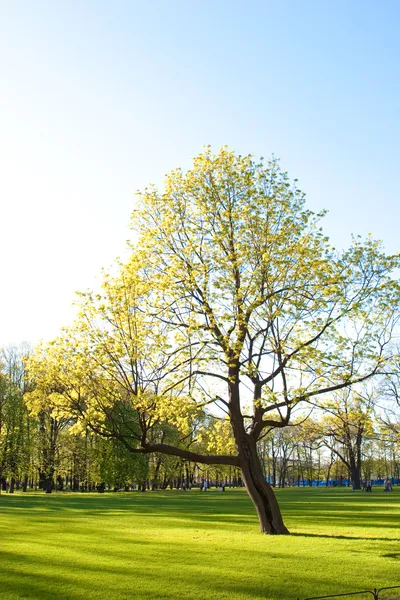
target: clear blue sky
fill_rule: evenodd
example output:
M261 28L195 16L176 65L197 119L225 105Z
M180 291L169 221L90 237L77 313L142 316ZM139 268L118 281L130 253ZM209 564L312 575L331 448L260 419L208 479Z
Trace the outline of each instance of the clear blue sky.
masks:
M351 233L370 233L384 241L387 252L398 252L400 209L398 186L400 130L400 43L399 39L400 5L399 1L231 1L83 1L0 0L0 345L53 337L62 325L69 323L74 290L94 286L100 270L124 252L130 214L134 205L134 191L151 182L162 184L163 174L176 166L187 167L205 143L217 149L225 143L240 152L266 156L274 153L307 194L311 209L328 208L325 229L337 246L348 246Z

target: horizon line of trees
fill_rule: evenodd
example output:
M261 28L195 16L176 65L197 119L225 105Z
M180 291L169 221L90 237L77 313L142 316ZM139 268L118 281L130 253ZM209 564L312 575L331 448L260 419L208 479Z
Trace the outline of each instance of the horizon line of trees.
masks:
M57 419L49 409L33 413L23 395L34 386L25 372L24 359L30 350L26 347L10 348L2 350L0 365L0 491L30 490L86 492L111 490L140 491L163 489L189 489L201 486L206 480L209 486L243 486L240 469L230 466L206 466L177 457L159 454L136 455L130 452L121 441L94 433L88 427L85 432L74 433L72 419ZM348 395L335 402L331 402L329 411L318 420L310 419L303 424L270 431L259 443L259 451L264 475L273 487L300 486L334 482L338 485L352 485L361 488L361 481L386 478L399 479L400 447L397 432L373 418L370 401L359 406ZM170 425L163 433L164 438L178 435ZM359 460L355 466L354 459L357 455Z

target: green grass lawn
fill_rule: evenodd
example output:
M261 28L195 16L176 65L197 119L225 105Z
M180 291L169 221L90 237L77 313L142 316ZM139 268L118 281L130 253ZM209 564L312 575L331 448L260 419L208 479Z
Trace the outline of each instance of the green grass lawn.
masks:
M252 504L243 490L221 492L211 491L99 494L3 494L0 498L0 599L7 600L26 598L72 600L166 599L187 600L229 599L233 600L282 599L288 600L332 593L341 593L400 584L400 489L388 495L376 487L371 494L342 489L296 489L276 490L286 523L292 532L291 536L270 537L259 534L257 519Z

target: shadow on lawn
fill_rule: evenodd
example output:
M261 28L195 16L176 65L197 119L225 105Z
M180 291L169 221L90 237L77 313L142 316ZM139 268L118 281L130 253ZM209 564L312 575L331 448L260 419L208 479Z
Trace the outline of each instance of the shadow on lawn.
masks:
M337 588L336 571L315 573L310 570L310 554L317 545L317 538L356 541L352 552L375 544L373 555L380 554L388 564L386 575L391 572L391 561L399 557L391 537L366 537L337 534L293 533L294 538L316 538L315 544L309 542L307 552L299 554L298 549L307 546L299 540L293 554L270 538L265 545L256 544L242 552L241 537L232 538L232 545L207 545L208 530L229 529L256 533L257 519L251 503L245 493L237 491L201 493L193 492L128 493L99 495L93 494L72 494L4 496L0 497L0 523L4 531L7 523L7 536L0 536L0 540L7 541L9 551L0 543L0 590L18 598L48 600L133 600L197 600L201 598L217 600L241 598L283 600L309 595L305 592L316 587L321 596ZM341 493L325 498L314 507L307 505L307 495L298 490L298 505L291 491L277 494L286 518L294 521L297 529L310 524L311 510L315 513L314 521L328 517L339 519L339 527L370 527L369 534L374 532L376 519L390 523L389 527L398 528L398 515L387 514L388 504L386 498L372 499ZM171 542L159 537L140 539L141 531L125 530L129 514L150 518L161 517L161 529L173 526L192 528L198 542L181 541L178 534ZM352 571L343 583L351 592L354 588ZM301 564L296 573L287 570L291 562ZM260 568L260 573L248 568L247 562ZM324 564L329 566L332 556L328 555ZM44 535L42 524L50 526ZM17 524L27 523L18 531ZM262 564L266 567L267 574L262 572ZM365 510L359 511L360 502Z
M291 536L295 537L316 538L328 539L349 540L360 540L365 542L368 541L384 541L393 542L398 540L396 538L384 537L379 537L375 536L371 537L363 536L352 536L337 534L324 534L312 533L292 532Z
M237 496L232 496L229 502L222 502L228 495L223 498L215 493L202 494L194 492L162 492L148 492L144 494L137 492L128 493L99 495L89 494L80 494L75 495L60 493L53 495L0 496L0 514L9 514L15 511L16 514L37 512L38 516L42 512L71 513L88 514L130 513L148 515L156 514L162 516L180 516L195 517L200 513L206 518L210 512L219 517L241 516L243 520L254 519L252 504L245 494L241 493ZM210 519L214 518L211 514Z
M134 598L149 599L161 598L166 599L197 599L203 597L205 592L209 598L231 598L240 593L245 593L247 597L266 598L265 584L253 579L244 582L236 575L221 579L221 572L213 568L213 574L207 564L207 550L196 554L191 563L186 561L176 564L174 569L164 571L165 561L161 563L158 559L170 553L168 545L159 544L159 556L154 556L154 563L146 566L138 561L126 567L126 553L121 564L111 566L103 565L95 566L97 554L93 554L93 563L89 565L68 562L63 564L63 573L58 573L58 565L54 560L52 566L54 574L48 573L49 561L37 556L33 558L13 553L1 553L2 564L7 565L1 570L0 579L2 588L23 598L69 600L93 598L130 599ZM280 594L281 586L278 581L268 592L272 594L271 598L283 598ZM115 557L121 559L120 552ZM198 567L205 563L205 568Z
M321 593L329 593L337 583L335 573L331 577L324 573L308 573L306 583L302 572L283 578L279 570L268 578L258 577L243 566L241 570L229 570L229 562L226 569L211 563L208 549L204 549L193 554L190 547L182 543L181 561L174 561L169 544L158 543L158 553L152 556L152 561L140 560L140 555L129 561L129 543L124 553L105 551L100 565L98 551L83 551L83 560L68 560L55 556L51 562L45 557L5 552L0 552L0 559L3 567L0 573L1 589L19 598L42 600L86 600L97 599L126 600L130 599L151 600L197 600L202 597L217 600L240 598L287 600L304 595L305 589L317 586ZM104 564L104 556L118 561L114 565ZM308 560L305 556L302 561L306 570ZM285 559L290 560L293 556L285 554Z
M216 492L201 493L193 490L189 492L170 491L164 492L146 492L108 493L104 495L90 493L86 494L58 493L53 495L39 494L15 495L0 496L0 515L14 516L19 518L25 516L37 523L42 523L56 516L60 519L90 519L97 516L107 516L128 514L151 517L156 516L171 522L192 522L207 528L217 525L233 529L247 525L258 527L257 517L251 502L244 491L230 490L223 494ZM320 519L331 523L336 522L338 527L367 528L374 530L398 527L399 495L395 494L390 498L376 495L372 496L360 493L353 494L349 491L338 490L337 495L320 490L278 490L278 498L285 520L296 522L296 528L318 524ZM363 536L334 534L328 535L307 532L293 534L308 537L350 539L368 539ZM374 540L391 541L391 538L373 536Z

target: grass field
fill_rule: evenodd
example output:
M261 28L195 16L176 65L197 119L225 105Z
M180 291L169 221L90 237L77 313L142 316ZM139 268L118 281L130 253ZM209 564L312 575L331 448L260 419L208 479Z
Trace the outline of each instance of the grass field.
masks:
M29 599L91 600L154 599L185 600L231 599L236 600L275 599L293 600L310 596L353 591L400 584L400 489L389 495L376 488L371 494L342 489L289 489L276 491L292 536L269 537L260 535L254 510L244 490L220 492L208 491L103 494L0 495L0 600Z

